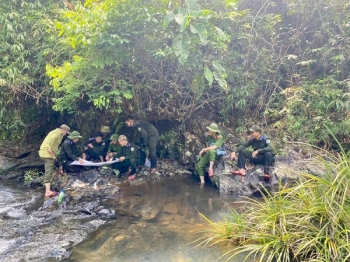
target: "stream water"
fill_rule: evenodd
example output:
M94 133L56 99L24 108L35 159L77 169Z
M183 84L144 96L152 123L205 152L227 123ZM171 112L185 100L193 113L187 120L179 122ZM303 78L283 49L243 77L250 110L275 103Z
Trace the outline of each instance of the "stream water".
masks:
M204 235L198 232L208 227L208 223L200 216L199 211L213 221L221 220L218 213L224 211L228 206L235 207L233 201L220 198L217 191L213 188L208 186L201 188L192 177L183 178L153 182L148 182L132 186L128 183L120 185L121 191L115 197L105 200L104 205L116 211L116 218L111 220L103 220L99 218L90 218L83 214L71 213L61 209L49 213L39 210L43 203L42 192L24 187L16 183L0 183L0 196L2 200L0 204L0 261L56 261L60 260L69 261L204 261L224 261L224 258L218 259L230 247L195 247L194 241ZM236 257L230 261L243 261L243 257Z

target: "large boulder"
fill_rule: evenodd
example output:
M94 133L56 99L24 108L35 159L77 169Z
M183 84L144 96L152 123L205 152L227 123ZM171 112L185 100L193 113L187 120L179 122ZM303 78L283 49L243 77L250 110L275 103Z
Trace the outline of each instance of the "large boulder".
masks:
M258 196L267 192L271 193L276 192L283 186L293 185L299 178L298 171L306 171L310 172L313 164L305 164L303 160L305 156L299 152L298 148L289 147L291 148L285 150L285 156L276 156L275 164L270 170L271 179L269 181L265 181L262 176L264 167L261 165L254 165L248 162L247 167L247 173L245 177L234 175L230 172L234 169L237 169L234 162L232 167L232 163L228 157L222 159L215 165L215 175L212 180L212 181L219 189L221 195Z

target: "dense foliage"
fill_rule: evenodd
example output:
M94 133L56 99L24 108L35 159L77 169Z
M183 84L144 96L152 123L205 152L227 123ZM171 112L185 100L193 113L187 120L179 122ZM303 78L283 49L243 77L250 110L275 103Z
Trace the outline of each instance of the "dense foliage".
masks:
M133 1L121 0L52 1L48 0L12 0L0 2L0 53L2 58L0 62L0 123L1 138L7 138L20 133L21 128L38 117L32 109L30 115L25 109L38 107L37 112L47 112L46 107L70 116L80 129L87 122L97 122L102 116L118 118L122 112L152 119L168 119L186 122L194 115L215 115L215 121L223 121L243 132L252 121L273 126L285 132L286 139L303 139L329 148L333 141L324 127L329 126L334 134L345 143L349 143L350 121L349 108L350 80L349 76L350 62L350 5L347 0L325 0L315 1L293 0L225 0L220 1L194 0L137 0Z
M305 173L299 174L301 180L294 187L281 189L277 194L264 196L263 201L251 199L246 201L247 205L246 211L239 213L234 210L223 214L224 222L216 223L209 221L213 227L204 237L198 240L200 244L206 244L231 243L236 245L231 251L225 254L231 258L238 254L243 253L250 257L257 257L254 261L269 262L275 261L279 262L300 261L326 262L331 261L350 261L350 244L349 240L350 228L350 204L349 200L350 188L350 155L344 152L338 156L327 155L328 161L317 159L310 163L322 176L316 176Z

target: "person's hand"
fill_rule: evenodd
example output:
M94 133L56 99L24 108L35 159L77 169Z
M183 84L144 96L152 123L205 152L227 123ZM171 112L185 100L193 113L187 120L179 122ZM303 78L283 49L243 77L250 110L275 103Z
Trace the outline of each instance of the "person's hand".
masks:
M85 150L87 150L89 148L85 146L84 149Z
M230 154L230 158L232 161L235 160L236 156L235 152L233 152Z
M202 156L205 151L204 150L203 148L199 153L200 156Z
M85 159L79 158L78 162L81 164L84 164L85 163L84 160Z
M125 157L120 157L119 160L121 162L123 162L125 159Z
M113 161L113 158L110 158L106 161L111 162Z
M257 158L256 157L258 153L258 150L257 150L253 152L252 155L253 158Z
M90 143L89 142L88 147L93 148L93 145Z

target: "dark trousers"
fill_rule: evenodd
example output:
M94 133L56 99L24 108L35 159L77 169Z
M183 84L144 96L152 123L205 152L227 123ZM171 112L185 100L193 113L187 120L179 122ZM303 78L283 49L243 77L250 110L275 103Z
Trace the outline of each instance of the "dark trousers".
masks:
M248 150L244 150L240 152L239 151L238 161L238 165L237 163L238 168L241 168L245 169L246 159L248 159L254 163L255 164L260 164L264 165L264 172L265 174L269 174L269 167L272 166L274 158L274 157L271 152L261 153L257 154L256 158L253 158L252 156L252 152L249 152Z
M124 161L120 162L119 162L112 164L112 168L115 169L117 169L122 173L128 172L130 166L131 170L131 174L129 175L132 175L136 173L136 170L139 164L140 164L140 160L138 159L132 158L130 159L125 159Z
M157 144L159 140L159 137L157 136L153 136L148 138L148 142L149 156L151 164L151 168L156 168L157 166L157 159L156 150ZM141 163L143 164L146 162L144 161Z
M87 160L91 160L93 159L100 160L100 156L104 155L103 154L102 152L98 153L93 150L92 148L88 147L89 148L84 151L84 152L87 156Z
M69 165L74 161L63 161L61 162L60 160L60 165L62 165L62 169L66 172L71 173L77 173L81 171L82 167L83 166L73 165Z

